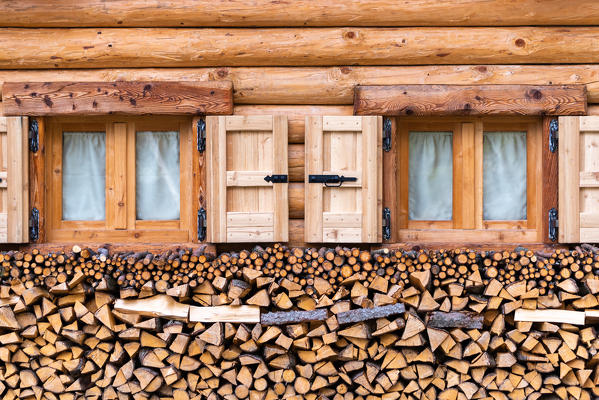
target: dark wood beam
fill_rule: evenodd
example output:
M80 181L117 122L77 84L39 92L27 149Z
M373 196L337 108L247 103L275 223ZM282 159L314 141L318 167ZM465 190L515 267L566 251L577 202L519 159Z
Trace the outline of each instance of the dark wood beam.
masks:
M587 98L585 85L419 85L393 85L391 86L356 86L354 96L354 111L355 115L416 116L484 115L586 115Z
M226 81L186 82L156 82L124 81L122 82L13 82L4 84L2 92L2 101L5 115L25 115L34 116L122 114L131 115L154 114L176 115L185 114L211 114L216 115L232 114L233 108L232 83Z

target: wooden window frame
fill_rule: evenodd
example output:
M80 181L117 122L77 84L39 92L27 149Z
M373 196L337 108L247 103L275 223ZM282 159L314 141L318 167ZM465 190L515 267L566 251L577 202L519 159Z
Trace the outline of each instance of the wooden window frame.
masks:
M396 193L386 197L395 203L397 226L393 230L391 241L402 242L430 242L479 243L543 243L545 227L542 216L543 200L543 153L542 120L536 117L399 117L394 120L396 141L394 161L397 166L394 184ZM408 214L409 182L409 153L408 144L410 131L453 131L453 219L449 221L409 221ZM483 133L493 131L527 131L527 219L522 221L483 221ZM386 170L386 181L389 174ZM386 165L392 164L389 160Z
M53 117L46 120L46 150L45 169L47 213L45 231L45 240L49 242L187 242L192 241L194 229L192 216L197 210L197 205L192 200L192 196L197 190L198 171L192 167L192 161L197 158L193 153L192 117L178 116L145 116L141 117L119 116L93 116L88 117ZM106 138L106 219L101 221L62 221L62 134L63 130L72 131L105 131ZM160 131L179 131L179 144L180 218L176 220L136 220L136 177L135 164L136 150L135 146L136 132L145 130Z

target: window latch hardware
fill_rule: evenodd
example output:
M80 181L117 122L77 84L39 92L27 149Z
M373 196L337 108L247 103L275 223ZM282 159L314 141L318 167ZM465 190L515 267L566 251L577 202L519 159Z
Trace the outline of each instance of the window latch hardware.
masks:
M357 177L348 177L337 175L309 175L309 183L323 183L327 187L339 187L345 182L353 182L357 181Z
M198 210L197 217L197 238L199 242L202 242L206 240L207 228L207 218L206 211L203 207Z
M197 122L197 150L201 153L205 152L206 146L206 123L204 118L200 118Z
M36 207L32 208L29 220L29 237L30 241L35 242L39 239L39 211Z
M28 135L29 143L29 148L31 152L36 153L39 149L39 127L37 119L30 118L29 123Z
M553 118L550 122L549 129L549 148L550 152L554 153L557 151L558 147L558 135L559 129L558 120L557 118Z
M558 231L559 225L558 216L558 212L556 208L552 208L549 210L548 221L548 236L550 240L554 242L557 241L558 237Z
M391 212L389 208L385 207L383 210L383 230L382 237L383 235L383 240L389 240L391 237Z
M288 181L288 175L280 174L272 174L274 175L269 175L263 178L266 182L277 183L287 183Z
M383 117L383 141L382 145L383 149L385 152L389 152L391 149L391 134L392 126L391 119L388 117Z

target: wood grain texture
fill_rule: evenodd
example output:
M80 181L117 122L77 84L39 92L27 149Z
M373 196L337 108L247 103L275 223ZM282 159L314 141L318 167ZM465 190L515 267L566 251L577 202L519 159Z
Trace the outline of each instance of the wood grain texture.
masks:
M130 115L153 114L231 114L233 109L232 100L232 84L228 82L70 82L23 83L5 83L2 90L4 111L5 115L29 115L44 116L69 114L76 115L126 114Z
M29 168L30 184L29 188L31 208L36 208L39 212L39 226L38 239L35 243L44 243L46 240L45 218L46 214L46 209L45 205L46 197L45 170L46 138L46 131L45 118L36 118L38 125L38 138L39 146L37 152L29 151ZM2 130L0 126L0 131Z
M4 28L0 30L0 69L81 68L162 67L239 66L317 66L350 65L415 65L582 63L595 63L599 55L599 47L595 45L599 27L515 27L505 28L491 27L446 28L440 27L398 28L269 28L251 29L203 28L199 29L141 28L101 28L46 29Z
M581 65L472 65L450 66L437 65L421 66L376 66L304 67L236 67L202 68L130 68L98 69L0 70L0 91L4 82L41 82L74 81L80 82L149 81L202 81L213 80L234 82L234 104L283 105L353 105L355 85L437 84L522 84L545 85L581 84L587 85L589 103L599 103L599 65L585 64ZM314 115L344 115L319 111ZM266 112L257 114L273 114Z
M575 243L580 241L580 203L579 199L580 191L579 185L580 179L580 142L579 117L560 117L559 122L559 132L561 133L558 150L558 172L559 190L558 199L559 205L558 209L559 227L558 234L560 243Z
M392 86L359 86L355 88L354 113L360 115L398 115L429 116L465 115L585 115L587 101L586 88L581 85L481 85L472 86L452 85L394 85Z
M389 208L391 215L391 235L390 239L384 242L390 243L398 241L398 223L397 225L399 210L398 206L397 185L398 179L397 160L398 142L399 138L398 133L399 132L398 125L400 122L398 118L391 118L391 150L382 152L382 163L383 195L383 208Z
M453 2L440 2L436 0L421 0L406 2L398 2L391 0L352 0L341 2L330 0L321 1L297 0L291 4L269 0L230 0L215 2L210 0L160 1L132 0L123 2L96 0L86 1L84 8L77 2L66 1L49 3L43 0L23 0L0 3L0 12L4 17L0 23L1 27L135 27L244 26L465 26L554 25L595 25L599 17L599 7L594 0L580 0L570 3L559 0L521 0L517 1L493 0L464 0Z
M542 228L542 240L546 243L554 243L549 240L549 232L548 215L551 208L558 208L558 153L549 151L549 126L552 118L547 117L543 119L542 128L542 180L543 184L542 193L542 211L540 224Z
M29 159L28 152L28 125L29 121L27 117L11 117L7 119L7 194L7 243L21 243L28 242L29 238L29 168L27 164Z

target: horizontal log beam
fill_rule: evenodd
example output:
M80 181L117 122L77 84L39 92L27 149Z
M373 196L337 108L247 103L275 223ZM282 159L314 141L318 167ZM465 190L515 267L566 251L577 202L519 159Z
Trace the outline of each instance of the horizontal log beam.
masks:
M0 91L4 82L43 82L76 81L82 82L147 81L191 81L224 80L233 82L235 104L286 105L352 105L355 85L432 84L532 84L536 85L561 84L583 84L587 86L589 103L599 103L599 65L502 65L434 66L322 67L272 67L258 68L252 67L222 68L99 69L55 70L0 70Z
M457 85L394 85L392 86L359 86L355 88L354 111L356 115L417 116L478 115L585 115L587 103L586 87L582 85L473 85L469 86Z
M161 67L242 66L321 66L344 65L505 64L573 63L595 63L599 57L599 48L596 44L599 27L515 27L511 28L334 28L226 29L116 28L94 29L46 29L0 28L0 69L76 68Z
M2 93L2 100L5 115L30 115L34 116L122 114L134 115L151 114L231 114L233 110L232 83L223 81L191 82L128 82L53 82L43 83L23 82L5 83Z
M444 2L436 0L420 0L416 2L399 2L392 0L350 0L342 2L331 0L296 0L292 3L264 0L244 1L232 0L215 2L210 0L153 1L150 6L146 0L129 0L125 2L94 0L85 2L85 8L76 2L49 2L42 0L23 0L16 2L0 2L0 13L3 17L0 26L12 27L136 27L169 26L173 27L194 26L395 26L467 26L552 25L595 25L599 17L599 6L595 0L579 0L575 2L564 2L560 0L521 0L517 1L487 0L483 3L478 0L462 0L458 2Z

